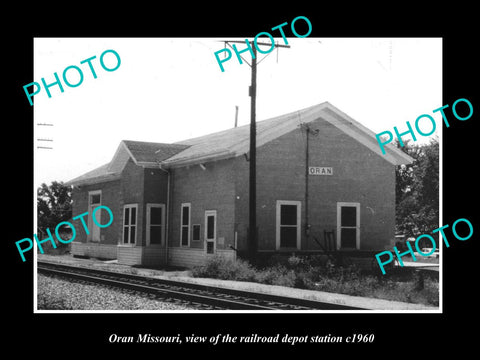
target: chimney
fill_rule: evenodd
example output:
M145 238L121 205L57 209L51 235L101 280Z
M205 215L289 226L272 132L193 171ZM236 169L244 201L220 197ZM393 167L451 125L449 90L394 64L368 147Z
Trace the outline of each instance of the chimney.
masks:
M236 110L235 115L235 122L234 126L235 128L237 127L238 119L238 106L235 106Z

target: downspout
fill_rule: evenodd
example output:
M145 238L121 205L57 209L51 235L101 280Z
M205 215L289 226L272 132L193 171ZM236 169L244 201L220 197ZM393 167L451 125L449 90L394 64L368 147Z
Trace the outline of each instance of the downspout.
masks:
M309 160L309 137L310 129L307 123L306 128L306 147L305 162L306 160L305 167L305 225L305 243L307 249L308 247L308 243L310 231L309 216Z
M167 173L167 202L166 206L165 227L165 266L169 265L168 264L168 254L169 234L169 225L170 203L170 181L171 175L170 171L163 169L160 163L161 162L157 162L159 169Z
M166 211L165 240L165 266L168 266L168 256L169 236L169 228L170 208L170 183L171 175L170 171L167 171L167 202Z
M306 136L305 159L305 248L307 249L309 245L310 230L311 226L309 222L309 163L309 143L310 135L315 136L319 134L319 129L312 130L308 124L302 124L301 126L305 127L306 131Z

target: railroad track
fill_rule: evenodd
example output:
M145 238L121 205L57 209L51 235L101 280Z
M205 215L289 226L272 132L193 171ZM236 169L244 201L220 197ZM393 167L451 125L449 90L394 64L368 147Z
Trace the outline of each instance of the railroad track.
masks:
M146 277L137 275L120 273L102 270L78 267L41 261L37 261L37 271L43 274L112 287L152 295L165 301L181 301L199 309L260 310L359 310L360 308L330 303L247 291L230 289L171 280Z

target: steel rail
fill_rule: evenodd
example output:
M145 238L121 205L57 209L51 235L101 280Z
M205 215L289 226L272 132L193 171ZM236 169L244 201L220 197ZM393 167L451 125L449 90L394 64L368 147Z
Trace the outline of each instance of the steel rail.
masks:
M327 310L358 310L362 308L344 305L304 299L240 290L183 282L175 280L152 278L143 276L75 266L38 261L37 268L39 272L44 273L56 274L62 276L129 289L142 292L166 296L195 303L213 306L217 308L239 310Z
M132 290L156 295L160 294L185 301L219 307L228 309L243 310L274 310L276 309L263 306L239 302L238 301L221 299L199 294L195 294L144 285L118 280L104 278L99 276L95 276L83 274L55 269L51 269L40 266L38 268L41 273L45 273L55 275L60 275L69 278L73 278L94 283L99 283L110 286L114 286L119 288Z

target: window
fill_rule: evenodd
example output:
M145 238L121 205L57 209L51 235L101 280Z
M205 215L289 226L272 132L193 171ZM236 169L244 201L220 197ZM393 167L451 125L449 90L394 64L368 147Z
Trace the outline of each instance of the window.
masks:
M147 245L161 245L164 243L165 223L165 204L147 204L147 226L146 224L147 232L146 239Z
M194 224L192 227L192 239L193 241L197 241L201 240L200 238L200 234L201 228L200 224Z
M190 236L190 216L191 204L189 203L184 203L182 204L181 205L181 217L180 238L180 245L183 246L189 246Z
M360 249L360 203L337 202L337 249Z
M278 200L276 207L276 249L291 249L293 248L300 249L300 242L301 238L300 233L301 223L300 219L301 213L301 201L294 201Z
M123 244L128 245L135 245L136 241L137 214L137 204L124 205L124 211L123 234Z
M96 191L94 192L90 192L90 205L94 205L95 204L100 205L101 203L101 193L100 191Z

